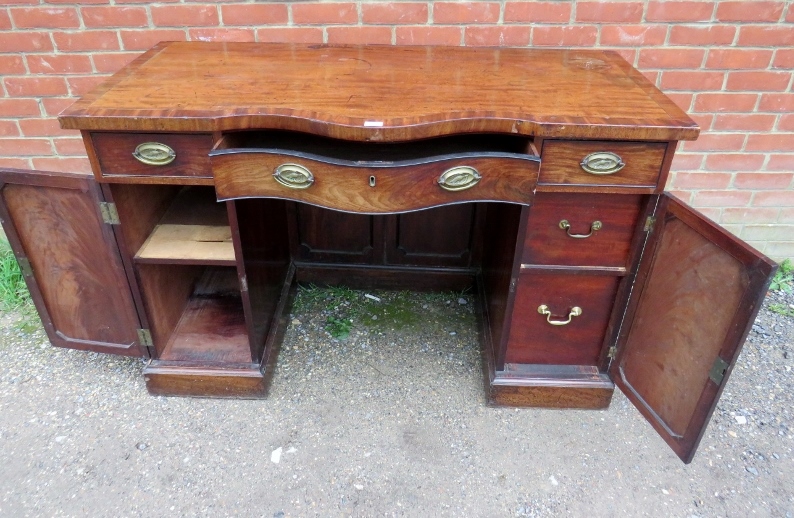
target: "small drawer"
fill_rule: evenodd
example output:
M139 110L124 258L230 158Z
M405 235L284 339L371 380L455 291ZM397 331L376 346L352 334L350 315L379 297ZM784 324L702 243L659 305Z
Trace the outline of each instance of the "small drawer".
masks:
M523 246L522 263L540 265L582 266L626 268L632 240L646 196L640 195L563 193L537 193L529 212L526 235Z
M210 155L218 200L252 197L262 197L286 199L343 211L370 214L403 212L464 202L497 201L529 205L533 198L539 164L538 156L502 151L472 151L444 153L444 148L417 148L411 145L338 143L334 146L324 142L307 152L303 149L229 147L239 142L239 137L221 140Z
M102 176L145 176L211 178L212 174L208 155L213 145L213 138L211 134L117 133L94 132L90 135L98 161Z
M520 276L514 303L513 316L504 363L529 364L582 365L596 365L599 359L607 326L611 315L620 277L592 275L577 275L523 271Z
M539 185L627 186L642 187L657 187L667 143L591 141L576 141L546 140L542 145Z

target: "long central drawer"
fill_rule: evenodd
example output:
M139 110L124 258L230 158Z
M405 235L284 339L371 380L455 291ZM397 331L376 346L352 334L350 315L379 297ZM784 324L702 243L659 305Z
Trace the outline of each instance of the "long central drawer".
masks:
M539 157L526 152L528 145L511 138L471 137L432 140L419 143L392 144L351 143L298 135L285 136L278 134L257 135L233 134L224 137L210 155L217 194L220 200L254 197L282 198L349 212L377 214L404 212L465 202L496 201L529 205L532 201L539 168Z

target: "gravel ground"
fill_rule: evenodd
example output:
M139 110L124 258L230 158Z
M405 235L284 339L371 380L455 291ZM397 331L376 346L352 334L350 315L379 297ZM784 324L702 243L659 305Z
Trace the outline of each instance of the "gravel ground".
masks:
M769 295L692 465L683 465L619 391L608 411L497 409L485 407L473 308L465 294L434 295L376 292L379 302L352 291L303 291L289 328L269 399L256 401L149 397L143 384L141 361L51 348L41 330L21 332L16 313L5 314L0 322L0 345L7 361L0 375L0 513L5 516L306 516L464 516L468 517L603 516L794 516L794 318L769 311L769 305L794 312L794 295L777 292Z

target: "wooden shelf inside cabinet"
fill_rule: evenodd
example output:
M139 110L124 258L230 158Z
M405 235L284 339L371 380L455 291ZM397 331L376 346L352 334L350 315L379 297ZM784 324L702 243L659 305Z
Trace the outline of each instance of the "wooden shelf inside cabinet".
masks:
M164 264L190 264L232 266L236 264L226 205L216 201L214 190L196 187L187 187L181 191L134 257L137 263Z
M208 267L196 285L192 294L188 300L182 315L159 359L167 361L237 364L248 364L252 361L242 302L235 269Z

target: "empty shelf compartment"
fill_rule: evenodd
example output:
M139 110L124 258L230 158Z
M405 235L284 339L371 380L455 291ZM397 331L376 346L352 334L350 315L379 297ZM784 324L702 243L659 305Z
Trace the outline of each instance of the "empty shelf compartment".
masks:
M182 190L136 254L135 261L141 263L196 264L217 265L235 265L235 255L227 212L226 204L216 202L214 190L196 187L190 187Z
M242 364L251 363L251 353L241 297L235 269L229 268L215 268L209 267L199 280L165 348L160 355L159 360L217 363L227 363Z

